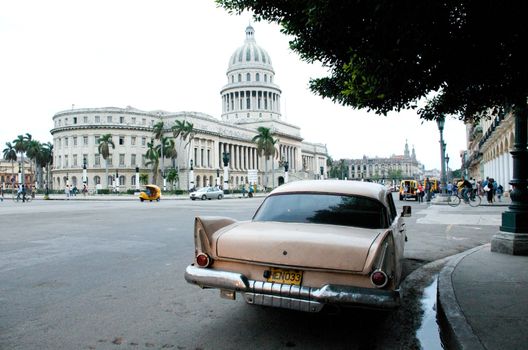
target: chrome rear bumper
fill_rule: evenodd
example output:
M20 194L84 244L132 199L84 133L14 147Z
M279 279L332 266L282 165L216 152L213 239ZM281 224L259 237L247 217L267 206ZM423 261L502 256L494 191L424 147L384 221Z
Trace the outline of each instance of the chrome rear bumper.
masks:
M215 288L225 291L239 292L243 295L246 301L251 304L279 307L310 312L319 312L325 304L343 306L366 307L380 309L392 309L400 306L400 291L394 291L338 285L325 285L320 288L316 288L250 280L242 274L197 267L189 264L185 272L185 278L188 283L195 284L203 288Z

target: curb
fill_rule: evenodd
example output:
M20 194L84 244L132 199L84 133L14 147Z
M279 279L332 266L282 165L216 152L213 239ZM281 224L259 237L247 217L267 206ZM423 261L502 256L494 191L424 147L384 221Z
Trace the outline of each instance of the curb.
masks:
M438 277L437 296L438 307L437 316L440 321L440 326L445 337L442 337L449 349L468 349L481 350L485 349L480 340L474 333L458 303L452 281L452 275L457 266L465 257L478 251L490 245L489 243L471 249L453 256L442 269Z

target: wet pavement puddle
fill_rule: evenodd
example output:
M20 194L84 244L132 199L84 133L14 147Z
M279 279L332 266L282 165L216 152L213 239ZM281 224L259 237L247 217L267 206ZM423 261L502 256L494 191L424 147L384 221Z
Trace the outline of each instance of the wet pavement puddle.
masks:
M437 320L437 276L435 276L432 283L425 288L421 299L423 314L421 325L416 333L416 337L419 341L422 349L433 350L440 350L444 349L440 335L440 329Z

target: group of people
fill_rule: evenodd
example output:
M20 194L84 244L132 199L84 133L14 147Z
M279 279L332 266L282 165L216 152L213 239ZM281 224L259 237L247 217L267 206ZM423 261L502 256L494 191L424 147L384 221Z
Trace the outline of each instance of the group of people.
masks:
M464 179L448 184L447 188L448 194L455 194L458 192L460 192L466 203L473 197L477 194L480 196L485 196L487 200L488 204L492 204L495 200L495 196L500 203L502 201L502 197L504 193L504 187L492 178L486 177L486 179L482 181L480 180L476 181L472 176L470 179Z

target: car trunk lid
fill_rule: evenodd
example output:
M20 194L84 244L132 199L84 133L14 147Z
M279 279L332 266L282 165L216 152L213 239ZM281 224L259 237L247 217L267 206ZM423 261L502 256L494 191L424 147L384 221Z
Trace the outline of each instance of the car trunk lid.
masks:
M243 222L221 233L216 239L217 257L277 265L323 269L358 271L363 270L371 245L382 230L378 229L367 229L332 225L276 222Z

